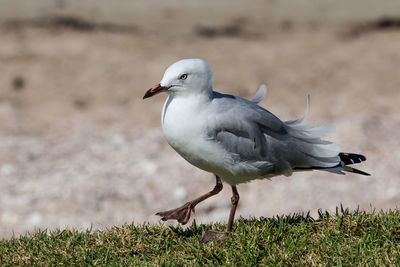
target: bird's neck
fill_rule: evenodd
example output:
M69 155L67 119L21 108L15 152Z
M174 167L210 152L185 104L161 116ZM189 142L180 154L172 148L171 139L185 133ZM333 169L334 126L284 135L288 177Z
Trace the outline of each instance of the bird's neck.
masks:
M210 88L205 88L193 90L191 88L187 88L182 90L174 90L176 91L171 90L167 91L169 98L174 99L183 99L181 98L191 99L196 98L200 100L206 100L211 101L213 97L213 92L214 94L212 87L208 87Z
M212 101L212 95L210 96L207 94L170 94L164 104L161 121L163 125L167 113L173 118L189 116L195 115L200 113L207 108L208 104ZM175 114L172 116L170 115Z

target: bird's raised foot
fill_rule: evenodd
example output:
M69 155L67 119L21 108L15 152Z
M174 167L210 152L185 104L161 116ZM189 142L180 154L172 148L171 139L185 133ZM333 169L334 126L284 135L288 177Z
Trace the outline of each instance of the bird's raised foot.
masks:
M160 219L164 221L174 219L176 220L183 225L187 223L190 219L191 211L195 212L194 211L194 207L193 207L191 202L189 202L184 205L178 208L162 212L155 213L163 218Z
M203 236L201 240L202 243L207 243L211 241L216 240L218 244L227 238L229 233L227 232L221 232L210 230L203 235Z

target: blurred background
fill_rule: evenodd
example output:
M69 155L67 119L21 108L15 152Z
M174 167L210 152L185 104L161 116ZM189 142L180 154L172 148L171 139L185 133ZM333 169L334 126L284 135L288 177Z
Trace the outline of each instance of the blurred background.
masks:
M84 229L91 226L101 229L125 223L159 222L156 212L177 207L191 199L210 190L214 185L214 175L199 170L183 160L164 140L160 127L161 110L166 94L142 100L145 91L159 82L166 68L181 58L198 57L206 59L214 70L216 91L252 98L261 82L269 87L267 98L260 104L284 120L295 119L304 113L307 93L311 93L311 110L306 122L313 124L334 124L337 130L329 139L339 144L343 151L366 154L368 161L356 167L373 174L370 178L351 174L344 176L315 171L239 185L240 200L238 216L266 217L297 212L311 212L315 217L318 209L332 211L341 204L352 209L359 207L366 210L395 208L400 206L400 7L399 0L304 0L204 1L160 0L137 1L123 0L0 0L0 238L40 228L71 228ZM229 213L231 191L227 185L221 193L198 206L194 217L197 222L226 221Z

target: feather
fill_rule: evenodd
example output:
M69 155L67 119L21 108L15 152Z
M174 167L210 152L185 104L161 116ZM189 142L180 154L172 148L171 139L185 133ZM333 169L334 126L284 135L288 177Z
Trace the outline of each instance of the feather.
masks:
M267 93L267 89L266 85L262 84L259 88L256 94L250 101L254 103L259 104L265 97Z

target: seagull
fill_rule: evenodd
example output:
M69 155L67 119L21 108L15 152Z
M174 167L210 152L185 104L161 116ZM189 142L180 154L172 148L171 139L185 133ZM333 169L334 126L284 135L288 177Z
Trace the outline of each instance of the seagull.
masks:
M216 180L216 185L211 191L175 209L156 213L164 220L176 220L183 225L189 221L190 216L196 205L206 199L219 193L223 187L223 181L232 187L231 208L227 227L225 232L220 232L209 230L203 236L201 242L206 243L212 240L222 241L227 238L232 229L235 213L240 198L236 185L258 179L269 178L280 175L290 176L293 172L317 170L340 174L348 172L364 175L371 175L360 170L347 166L350 164L359 163L366 160L365 156L352 153L342 153L336 144L320 139L334 131L334 127L309 125L303 123L309 112L310 96L308 95L306 113L299 119L288 121L283 121L270 112L258 105L265 96L267 91L265 85L261 85L254 98L249 100L236 96L220 93L213 90L213 73L208 63L201 59L182 59L167 68L161 81L145 93L143 100L165 91L168 95L162 110L161 121L163 134L170 146L191 164L205 171L215 174Z

